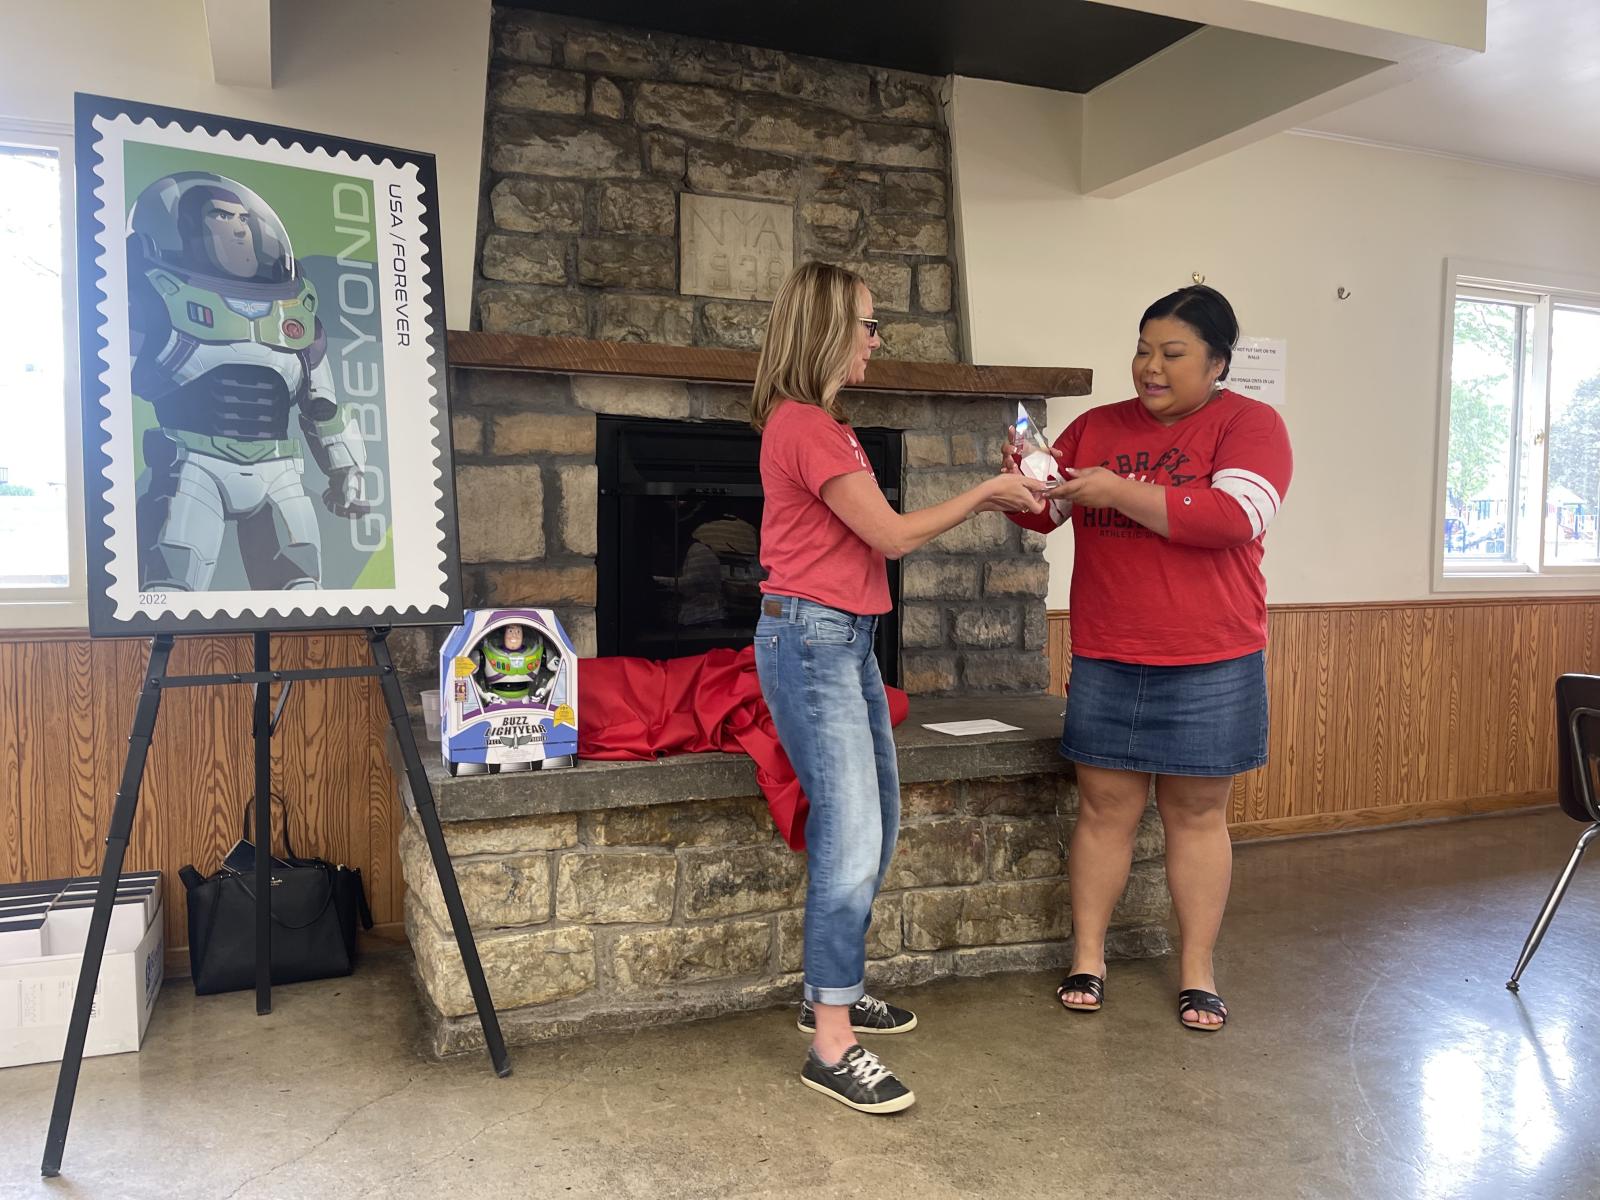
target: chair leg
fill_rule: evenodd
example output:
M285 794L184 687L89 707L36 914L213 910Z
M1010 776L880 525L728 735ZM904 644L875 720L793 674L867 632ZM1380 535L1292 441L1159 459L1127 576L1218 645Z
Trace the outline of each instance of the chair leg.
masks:
M1590 824L1580 837L1566 866L1552 888L1528 936L1514 970L1506 985L1513 992L1519 991L1519 980L1539 946L1556 911L1560 904L1583 855L1592 840L1600 835L1600 823Z

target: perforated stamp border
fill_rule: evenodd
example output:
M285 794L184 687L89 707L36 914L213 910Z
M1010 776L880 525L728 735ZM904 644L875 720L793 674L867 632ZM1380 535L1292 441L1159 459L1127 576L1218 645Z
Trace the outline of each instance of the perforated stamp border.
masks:
M91 633L109 635L457 623L461 597L448 413L437 197L433 156L211 115L79 94L77 101L77 180L80 342L83 386L85 478ZM397 203L387 233L408 247L405 301L412 334L406 347L384 338L385 407L395 574L393 588L141 593L139 586L128 342L123 149L129 141L168 145L365 178L372 183L375 197ZM397 313L391 288L377 290L386 330Z

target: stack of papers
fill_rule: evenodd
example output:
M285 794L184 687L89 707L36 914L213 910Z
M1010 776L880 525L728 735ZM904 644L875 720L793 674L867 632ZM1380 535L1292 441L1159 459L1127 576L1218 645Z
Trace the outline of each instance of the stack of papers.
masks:
M953 736L968 736L987 733L996 733L1019 730L1021 728L992 719L980 719L976 720L923 724L924 729Z

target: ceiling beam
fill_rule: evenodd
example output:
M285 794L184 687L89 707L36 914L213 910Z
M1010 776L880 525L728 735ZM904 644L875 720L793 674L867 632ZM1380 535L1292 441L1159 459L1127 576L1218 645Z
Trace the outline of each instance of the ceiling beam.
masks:
M218 84L265 88L273 87L272 62L272 0L203 0L213 77Z
M1085 95L1082 111L1080 179L1084 194L1117 197L1379 92L1433 68L1482 51L1487 0L1423 0L1403 5L1383 0L1121 0L1095 0L1113 6L1206 22L1206 26Z
M1222 0L1092 0L1100 5L1149 13L1336 50L1400 61L1442 45L1481 53L1486 46L1487 0Z
M1086 194L1115 197L1290 127L1304 119L1304 107L1327 102L1336 91L1372 78L1394 65L1383 60L1216 28L1206 28L1161 52L1084 96L1081 183Z

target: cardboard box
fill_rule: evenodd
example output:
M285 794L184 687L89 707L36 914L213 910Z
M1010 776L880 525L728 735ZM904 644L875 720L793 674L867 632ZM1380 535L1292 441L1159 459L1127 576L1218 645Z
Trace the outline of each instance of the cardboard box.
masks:
M441 648L439 665L441 749L450 774L501 773L573 765L577 752L578 659L573 644L553 612L547 609L468 610L463 624L451 632Z
M87 932L93 881L89 893L58 891L47 909L0 918L0 1067L60 1060L64 1048ZM138 1050L164 978L164 913L157 872L155 888L135 887L115 905L96 990L84 1053L85 1057ZM147 904L147 894L156 897L153 910Z

